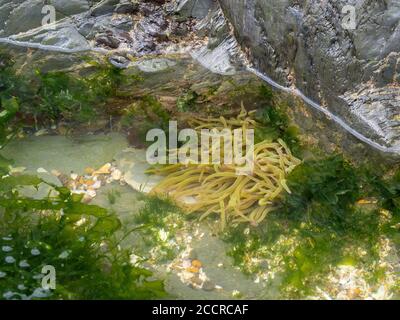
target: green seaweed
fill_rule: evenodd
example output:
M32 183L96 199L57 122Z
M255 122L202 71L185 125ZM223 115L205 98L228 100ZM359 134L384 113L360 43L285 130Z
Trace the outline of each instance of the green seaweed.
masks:
M13 68L14 63L11 58L0 54L0 60L5 62L0 65L0 98L2 102L2 108L4 108L4 102L12 98L16 99L20 107L19 116L24 125L29 125L31 121L36 126L40 123L44 125L62 120L81 122L88 122L93 120L98 116L106 112L106 103L108 99L118 97L119 93L118 88L128 82L140 81L137 75L126 76L120 69L107 62L101 62L90 60L86 61L90 67L84 76L79 75L69 71L58 71L44 72L37 69L32 77L17 74Z
M196 105L196 102L199 97L199 96L195 91L189 90L189 91L179 97L178 98L176 103L177 107L177 109L181 112L193 111Z
M134 223L138 226L140 226L138 233L143 244L141 255L150 259L149 253L149 249L156 250L158 256L154 258L159 262L170 261L174 259L182 248L175 241L176 232L184 226L184 216L179 208L168 198L162 198L155 196L142 196L142 201L144 201L144 205L134 218ZM160 236L163 232L165 236Z
M119 220L115 215L100 207L82 203L82 196L73 194L68 189L52 185L35 176L21 175L4 177L0 181L0 241L2 248L0 255L0 299L147 299L165 297L163 282L149 279L153 273L143 268L130 264L131 251L118 248L119 239L115 236L121 225ZM47 184L56 191L57 196L53 195L43 199L25 198L18 193L21 187L30 186L37 187L41 184ZM43 266L54 266L56 273L56 289L44 289L41 282Z
M256 120L262 125L255 129L255 141L260 142L266 140L275 140L279 138L285 142L291 150L295 156L301 156L303 147L300 142L299 137L299 131L297 127L291 123L283 107L275 104L267 104L258 109ZM272 99L269 95L267 90L267 99Z
M376 263L379 257L378 241L383 236L390 239L399 247L399 233L396 227L400 219L397 215L384 220L379 210L379 204L392 208L394 214L392 196L397 189L396 178L383 183L381 178L368 173L362 168L356 168L338 155L328 157L305 161L294 170L287 178L287 184L293 193L284 195L277 205L279 209L269 214L262 225L253 228L247 233L243 227L229 230L224 236L225 241L230 244L229 255L233 257L235 264L245 272L251 274L265 271L264 265L251 263L252 258L268 261L272 261L270 267L278 273L281 280L281 295L287 298L303 298L313 294L316 286L323 284L332 267L347 264L362 267L370 271L370 284L377 284L382 276L382 272ZM378 207L364 208L356 205L357 200L372 193L379 198ZM380 190L372 185L371 181L387 184L386 188ZM366 254L360 256L355 252L361 247Z

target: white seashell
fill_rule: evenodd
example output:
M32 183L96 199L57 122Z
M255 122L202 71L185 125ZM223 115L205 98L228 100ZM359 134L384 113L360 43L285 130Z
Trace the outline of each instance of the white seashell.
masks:
M102 184L101 181L97 181L96 179L96 181L92 186L92 188L97 189L101 188Z
M70 176L72 180L75 180L73 181L77 180L78 176L78 174L74 173L73 172Z
M159 230L159 236L161 241L166 241L168 238L168 231L167 233L164 229L160 229L162 230Z
M188 268L191 267L191 261L189 259L185 259L184 261L183 259L182 265L184 268Z
M87 219L86 221L86 218L82 218L76 222L75 225L79 227L80 226L82 226L85 222L86 224Z
M130 262L132 265L136 265L139 260L140 257L134 254L131 254L130 257Z
M121 179L122 177L122 172L120 170L116 169L112 172L111 176L112 178L112 179L117 181Z
M91 198L97 197L96 196L97 194L95 190L88 190L86 193L86 195L90 197Z
M42 168L38 168L37 171L37 173L48 173L48 171L46 169Z
M188 281L192 279L195 275L192 273L185 271L184 270L181 274L182 280L184 281Z

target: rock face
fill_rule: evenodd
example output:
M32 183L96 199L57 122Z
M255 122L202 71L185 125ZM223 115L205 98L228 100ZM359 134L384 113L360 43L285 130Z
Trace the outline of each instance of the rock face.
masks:
M0 51L11 55L19 72L30 75L37 69L47 72L59 70L84 74L92 65L85 63L87 57L102 61L106 59L129 75L140 75L142 79L141 83L127 84L123 89L124 97L135 98L150 94L160 99L168 107L177 108L177 100L193 94L204 97L205 104L215 98L218 107L231 97L228 93L234 91L235 87L257 82L256 77L245 70L240 59L240 47L232 35L218 2L214 0L106 0L98 1L76 0L72 1L62 0L49 1L56 10L56 22L53 26L42 25L42 18L46 15L41 12L44 5L42 0L21 0L10 3L0 0L0 16L5 18L0 23ZM28 22L19 25L10 23L16 19Z
M350 126L371 140L400 154L400 0L323 0L279 0L50 0L45 2L56 9L56 23L50 27L42 24L46 12L43 0L0 0L0 50L4 50L13 55L21 72L32 72L32 64L39 63L44 70L75 68L82 63L82 55L98 53L106 56L115 65L122 68L137 67L143 72L153 75L152 68L161 73L166 58L172 54L191 58L183 61L191 64L190 59L195 60L211 72L210 79L220 76L233 76L243 72L242 62L243 51L255 67L285 87L295 86L307 96L341 118ZM356 22L355 29L346 29L347 15L342 13L343 6L354 5ZM193 79L192 85L210 83L200 72L198 77ZM177 89L179 80L166 77L159 79ZM181 68L181 63L171 67L167 65L164 71ZM151 60L149 65L147 57L157 55L161 60ZM131 63L136 59L145 59L142 64Z
M219 0L225 14L234 27L236 37L248 55L250 60L256 67L282 85L297 87L307 96L341 117L352 127L379 144L390 147L400 152L400 0L375 1L365 0L308 0L304 1L286 0ZM349 28L349 14L345 10L345 5L353 5L355 9L355 29Z

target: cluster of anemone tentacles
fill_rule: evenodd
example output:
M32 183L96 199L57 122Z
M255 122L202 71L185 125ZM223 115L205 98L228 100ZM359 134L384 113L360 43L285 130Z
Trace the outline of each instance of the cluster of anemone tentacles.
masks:
M293 156L286 144L280 138L276 142L264 141L254 145L254 166L251 174L239 175L235 164L172 164L148 170L148 173L166 176L151 192L157 194L166 194L173 198L186 213L201 213L201 220L212 214L219 214L222 231L228 224L249 223L257 226L274 208L274 200L285 190L290 193L285 178L301 161ZM239 128L243 129L243 136L248 129L254 129L259 125L252 117L254 111L248 112L242 107L240 114L234 118L197 118L191 120L191 124L199 131L203 129L216 130L228 129L233 130Z

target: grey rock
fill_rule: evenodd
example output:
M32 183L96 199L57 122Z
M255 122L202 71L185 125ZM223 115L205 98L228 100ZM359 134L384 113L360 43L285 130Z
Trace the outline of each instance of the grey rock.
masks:
M181 17L185 18L189 18L191 17L201 19L207 16L207 15L211 9L215 8L216 4L215 0L178 0L174 9Z
M100 35L96 38L96 42L99 46L100 45L114 49L118 48L120 44L120 42L118 39L111 35Z
M212 282L208 280L207 280L203 283L202 288L202 290L207 291L213 291L215 288L215 284Z
M400 95L398 57L400 49L400 1L346 1L342 0L326 1L308 0L304 1L244 0L219 0L224 12L234 28L236 37L249 56L250 60L257 68L284 86L295 85L308 97L326 107L333 113L345 119L349 125L379 144L400 149L400 122L396 99ZM357 26L354 30L344 29L342 8L349 4L355 6ZM370 107L361 103L357 91L368 87L375 88L372 99L381 111L371 113ZM388 94L388 99L382 98ZM350 100L349 95L355 98Z
M4 17L3 27L1 31L1 36L6 36L23 32L36 28L40 27L42 24L42 20L45 15L42 14L43 5L43 1L39 0L31 0L27 1L17 1L6 4L0 6L0 17ZM0 24L1 27L1 21Z
M112 14L114 11L119 2L119 0L103 0L101 1L91 8L91 15L96 17L99 16L107 14Z
M49 4L54 6L56 10L56 12L62 15L63 16L69 16L81 13L86 11L90 9L89 1L87 0L67 0L69 1L61 0L50 0Z
M115 12L119 14L134 14L138 12L139 8L139 3L137 2L131 2L127 0L125 1L121 1L121 3L116 6Z

